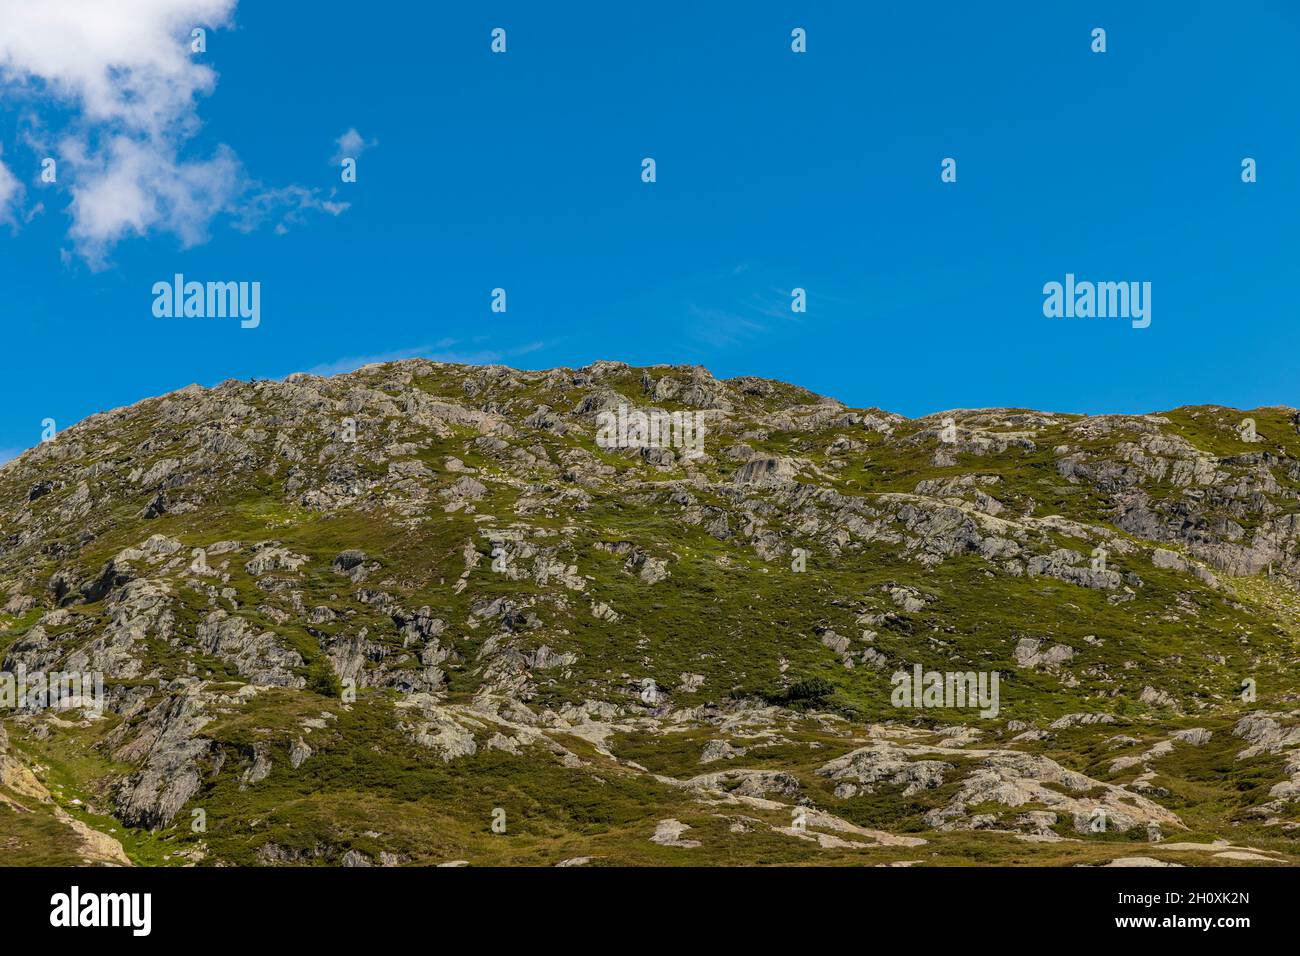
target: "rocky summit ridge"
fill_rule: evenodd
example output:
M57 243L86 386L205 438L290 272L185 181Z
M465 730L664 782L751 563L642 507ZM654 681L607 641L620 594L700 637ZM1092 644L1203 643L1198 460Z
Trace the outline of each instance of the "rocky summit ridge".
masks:
M701 367L596 364L535 372L407 360L342 374L195 386L90 417L0 468L0 672L98 674L103 705L0 707L0 850L6 863L407 865L412 864L1289 864L1300 859L1300 516L1300 418L1293 408L1185 407L1158 414L1085 416L1016 409L958 410L917 419L849 406L788 384L752 377L717 380ZM596 441L602 425L643 412L701 425L699 451L664 441L623 448ZM998 680L993 708L943 693L953 674Z

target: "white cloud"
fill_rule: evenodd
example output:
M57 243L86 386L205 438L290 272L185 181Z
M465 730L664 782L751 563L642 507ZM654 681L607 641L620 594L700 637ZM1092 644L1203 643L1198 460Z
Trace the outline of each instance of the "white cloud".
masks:
M111 246L127 236L144 236L157 228L175 235L186 248L206 241L209 222L229 205L243 187L244 174L237 158L229 148L221 145L209 160L182 161L168 147L121 136L113 137L95 153L85 153L80 143L67 142L63 155L76 174L76 184L71 187L73 224L68 234L84 257L94 264L101 264Z
M101 266L113 245L125 238L163 232L175 235L184 247L204 242L213 218L231 212L239 223L264 220L276 209L282 213L277 229L309 209L336 215L346 206L319 197L317 191L294 186L268 191L248 177L233 150L222 144L207 158L184 156L184 146L200 128L198 97L214 92L218 76L190 47L190 32L197 27L212 29L230 26L238 0L0 0L0 87L13 98L28 100L36 111L52 102L72 112L72 118L57 139L61 173L69 169L71 227L68 234L77 252L94 266ZM0 173L0 212L5 208L4 176ZM32 120L45 139L41 117Z
M191 29L197 26L216 27L227 25L238 0L0 0L0 68L10 79L41 84L60 99L77 104L91 123L115 123L153 139L167 135L177 126L193 128L198 124L192 108L195 94L211 91L216 82L214 72L190 53L187 41Z
M355 128L350 128L336 140L337 149L331 161L333 165L338 165L346 158L356 159L367 149L378 145L377 140L366 141Z
M0 162L0 223L16 225L17 221L16 213L25 189L17 178L1 160Z
M22 454L27 449L19 448L0 448L0 467Z

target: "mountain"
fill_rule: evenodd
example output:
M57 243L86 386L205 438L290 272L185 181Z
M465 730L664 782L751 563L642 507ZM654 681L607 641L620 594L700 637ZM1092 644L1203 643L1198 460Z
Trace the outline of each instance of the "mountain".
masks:
M1187 407L1159 414L1086 416L1015 409L959 410L918 419L845 405L789 384L749 377L718 381L701 367L595 365L535 372L408 360L335 376L197 386L90 417L0 468L0 659L6 675L88 674L72 701L11 701L0 722L0 844L9 863L432 865L437 864L1289 864L1300 859L1300 598L1300 418L1292 408Z

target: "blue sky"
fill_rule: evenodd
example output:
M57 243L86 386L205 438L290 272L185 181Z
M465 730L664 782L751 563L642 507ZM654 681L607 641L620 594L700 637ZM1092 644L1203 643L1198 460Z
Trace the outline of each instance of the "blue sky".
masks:
M92 413L185 386L418 355L537 369L603 359L702 364L719 376L758 375L794 382L853 404L918 415L950 408L1012 405L1062 411L1152 411L1189 403L1297 404L1297 210L1300 206L1300 8L1291 3L927 3L497 3L370 5L319 0L308 16L297 5L213 0L123 0L158 12L157 33L124 34L99 51L110 84L133 55L180 86L164 129L128 112L140 91L112 99L83 57L71 66L39 48L1 49L0 161L17 181L0 234L0 285L6 361L0 457L36 443L45 417L64 427ZM189 279L261 282L261 326L249 330L232 320L154 317L152 285L180 271ZM1152 283L1152 322L1044 318L1042 286L1070 272L1082 279ZM213 16L206 52L180 63L139 49L163 36L181 47L192 11ZM176 207L149 222L116 195L122 166ZM351 129L363 140L356 183L340 182L336 140ZM59 157L59 182L38 181L42 156ZM148 149L134 167L113 135ZM492 28L507 29L507 53L489 52ZM1258 160L1258 183L1241 182L1242 157ZM957 159L957 183L940 182L942 158ZM807 313L790 312L792 288L807 289ZM806 28L808 53L790 51L792 28ZM507 289L508 312L489 310L494 287ZM1092 28L1107 30L1107 52L1090 52ZM641 182L641 159L656 159L657 183ZM42 23L43 38L80 25ZM2 21L30 14L0 3ZM185 71L210 66L210 83Z

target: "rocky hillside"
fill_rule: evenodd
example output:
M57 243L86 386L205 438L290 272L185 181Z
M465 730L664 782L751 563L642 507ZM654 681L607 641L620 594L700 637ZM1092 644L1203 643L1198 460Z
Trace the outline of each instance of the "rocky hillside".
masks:
M0 469L0 671L102 674L104 705L0 709L0 845L6 863L265 864L789 864L1146 863L1266 865L1300 861L1300 599L1300 436L1295 409L1191 407L1153 415L1092 417L1011 409L962 410L914 420L753 377L718 381L702 368L614 364L535 372L412 361L364 368L348 375L196 386L87 419ZM610 447L597 433L623 413L661 411L701 425L699 454L671 438L655 447ZM899 702L899 682L933 672L997 681L995 705L946 696Z

